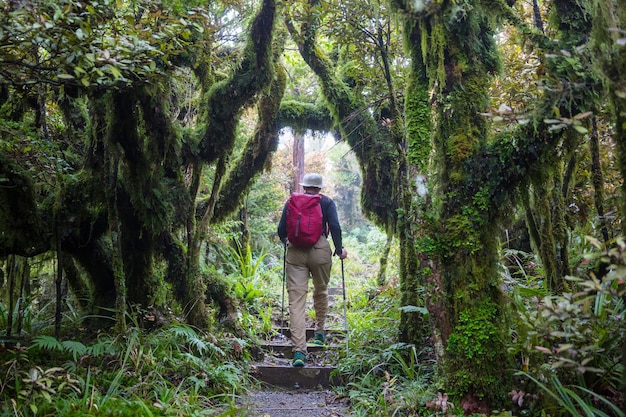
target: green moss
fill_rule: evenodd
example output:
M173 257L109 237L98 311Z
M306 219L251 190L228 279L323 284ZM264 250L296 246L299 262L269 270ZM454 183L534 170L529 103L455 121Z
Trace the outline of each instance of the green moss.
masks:
M424 79L425 74L421 73L417 76L414 70L411 74L407 88L405 107L406 131L408 139L408 157L409 163L416 166L419 172L426 172L430 155L432 148L431 144L432 136L432 110L429 101L428 83Z
M308 129L324 131L330 131L334 124L328 108L318 103L310 103L293 100L285 100L281 102L278 118L280 127L288 126L301 133Z
M472 221L469 217L463 214L456 214L448 218L446 222L445 241L447 244L446 246L452 250L464 249L465 253L471 253L481 248L479 234Z
M477 139L476 133L473 128L468 131L459 131L452 135L448 140L448 150L447 150L450 162L455 165L459 165L473 154L475 150L475 146Z
M493 402L501 401L505 397L507 388L506 366L501 361L501 350L504 346L499 326L500 314L498 306L488 299L483 299L473 306L469 306L464 310L460 312L452 333L448 339L446 349L446 365L450 371L448 378L458 393L472 392L479 399L486 398Z

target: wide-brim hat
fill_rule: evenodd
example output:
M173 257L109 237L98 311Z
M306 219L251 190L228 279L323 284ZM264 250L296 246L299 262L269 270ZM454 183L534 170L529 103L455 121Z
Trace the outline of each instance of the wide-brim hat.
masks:
M322 177L320 174L314 173L311 173L304 175L303 180L300 184L301 186L306 187L324 188L325 186L323 183Z

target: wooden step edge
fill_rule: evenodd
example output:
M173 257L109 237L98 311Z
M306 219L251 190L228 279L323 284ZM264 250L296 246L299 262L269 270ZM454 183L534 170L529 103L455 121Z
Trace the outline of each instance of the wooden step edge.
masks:
M345 329L329 329L324 331L327 336L345 336L346 332ZM273 334L276 336L281 334L284 335L287 339L291 337L291 333L289 328L277 328L273 330ZM306 336L307 340L312 338L316 330L312 328L306 328Z
M257 364L252 367L250 375L256 379L267 384L274 386L293 389L309 389L316 388L320 386L326 388L343 385L342 379L332 373L337 368L331 367L310 366L298 367L294 367L290 365L273 365Z
M262 345L261 349L271 354L277 354L284 358L292 358L294 353L293 350L293 346L290 344L283 344L279 345L275 344L270 344L266 345ZM311 345L307 345L307 349L308 353L313 353L326 351L333 350L339 350L345 347L345 344L329 344L325 346Z

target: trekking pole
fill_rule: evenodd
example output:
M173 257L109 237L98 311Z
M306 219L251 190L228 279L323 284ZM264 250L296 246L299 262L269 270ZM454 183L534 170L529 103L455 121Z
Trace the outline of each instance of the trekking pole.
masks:
M348 326L347 313L346 289L345 283L344 264L344 260L342 257L341 260L342 284L343 290L343 299L344 303L343 308L344 316L344 320L346 339L346 355L348 354L349 342L348 332L349 332Z
M282 290L281 313L281 325L280 338L283 339L285 338L284 331L285 326L284 321L284 310L285 296L286 274L286 256L287 244L288 243L284 242L283 261L283 267L282 286Z

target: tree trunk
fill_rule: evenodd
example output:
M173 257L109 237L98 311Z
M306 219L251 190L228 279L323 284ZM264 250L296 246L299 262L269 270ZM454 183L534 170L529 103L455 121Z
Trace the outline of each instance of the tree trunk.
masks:
M403 307L399 326L400 338L402 342L415 344L417 346L425 346L427 338L430 332L424 314L413 308L423 305L418 289L424 287L423 270L417 269L418 261L415 241L410 222L412 210L411 191L406 180L406 163L399 168L404 173L401 187L402 193L401 207L404 214L398 219L396 232L400 247L400 268L401 307Z
M386 274L389 255L393 241L394 231L388 229L386 242L381 255L379 259L379 270L377 280L377 285L382 287L386 284L387 276Z
M26 291L30 286L30 264L26 258L26 264L20 281L19 296L17 302L17 308L16 308L18 316L17 321L16 331L17 335L21 335L23 327L24 321L24 310L30 299L30 290Z
M600 159L598 130L596 118L595 115L592 119L592 125L591 134L589 140L589 147L591 158L591 177L594 190L594 203L598 217L598 226L602 235L602 239L605 244L609 242L609 235L605 216L604 201L604 194L603 190L604 178Z
M428 126L437 126L434 133L435 161L438 173L437 199L440 203L437 224L428 225L421 247L429 250L429 255L436 258L431 261L425 252L420 255L416 263L422 266L428 297L427 303L433 325L435 347L446 383L446 389L460 399L464 413L487 413L505 400L510 378L506 371L508 359L505 346L508 329L502 319L504 307L497 270L497 235L493 230L495 212L489 199L491 184L478 180L479 168L471 162L472 155L480 150L487 139L486 121L478 115L486 111L490 78L498 66L492 32L483 11L479 6L465 15L451 15L445 6L422 19L407 19L407 39L412 52L411 89L406 100L408 126L414 140L409 155L417 162L419 171L426 172L430 152ZM438 85L436 123L431 125L427 91L436 81ZM398 1L399 7L411 16L413 3ZM451 19L455 20L453 24L443 24ZM425 200L424 209L430 207Z
M624 93L626 85L626 48L618 42L626 29L626 0L617 0L613 2L601 3L595 3L594 26L601 29L596 32L598 50L609 51L609 53L604 53L600 56L600 60L605 78L608 84L608 89L615 121L615 129L613 137L617 150L617 163L622 179L626 178L626 94ZM621 186L620 201L621 218L626 219L626 181L623 181ZM622 338L622 367L626 369L626 338ZM626 399L626 373L622 372L621 391L622 397ZM621 225L622 235L626 235L626 222L622 220ZM623 296L624 301L626 304L626 296Z
M90 293L86 283L82 277L81 273L77 267L73 257L66 252L62 252L62 260L61 264L63 265L64 275L70 289L82 311L89 311L90 301Z
M30 280L30 267L28 259L17 255L8 255L6 264L7 274L7 283L6 281L8 295L7 312L7 322L6 335L9 339L12 335L14 325L18 330L22 327L20 323L19 312L17 319L18 323L14 323L14 313L19 311L19 305L23 295L21 290L24 285L24 280ZM16 287L20 289L16 295ZM19 337L19 330L17 333Z
M55 336L59 341L61 334L61 326L63 302L63 293L62 289L63 273L63 265L62 261L63 257L63 253L61 241L61 223L60 216L56 216L55 221L55 238L56 246L57 272L55 283L56 308L55 309Z
M291 192L301 192L301 188L300 184L302 180L305 173L305 166L304 162L305 158L305 147L304 134L301 132L294 129L293 134L294 135L293 142L293 151L292 160L294 169L293 180L291 187Z

